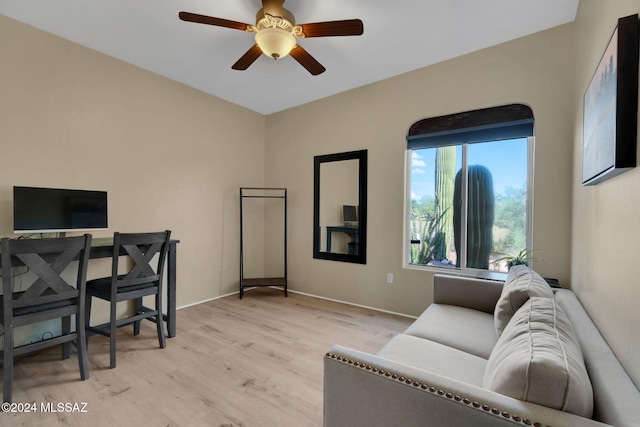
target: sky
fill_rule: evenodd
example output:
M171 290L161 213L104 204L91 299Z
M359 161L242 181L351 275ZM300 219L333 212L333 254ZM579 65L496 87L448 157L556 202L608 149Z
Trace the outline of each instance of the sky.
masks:
M486 167L492 172L494 184L494 195L502 194L507 187L519 188L527 183L527 138L520 139L499 141L481 144L472 144L468 146L468 165L480 164ZM433 196L435 185L435 155L436 149L428 149L424 150L414 150L412 154L411 177L411 183L412 199L418 200L425 196ZM456 150L456 170L460 170L462 149L459 145Z

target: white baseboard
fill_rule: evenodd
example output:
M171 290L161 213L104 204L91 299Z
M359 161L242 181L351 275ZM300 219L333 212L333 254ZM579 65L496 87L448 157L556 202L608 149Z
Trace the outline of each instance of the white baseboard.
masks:
M369 306L353 303L336 299L325 297L307 293L302 292L289 289L288 292L295 293L311 297L330 301L349 305L358 307L372 310L385 313L399 316L413 319L417 319L417 316L407 315L407 314L391 311Z
M330 301L349 305L372 310L385 313L399 316L414 319L418 316L407 315L407 314L391 311L369 306L358 304L340 300L316 295L298 291L290 289L288 289L288 292L294 293L311 297ZM227 294L192 303L183 306L177 307L177 310L204 303L240 293L236 291ZM257 288L256 287L244 289L245 291L249 291ZM272 288L282 290L282 288L278 287L274 287Z
M211 298L184 305L176 308L176 310L180 310L181 309L186 308L204 303L211 301L212 301L239 293L239 291L235 291L230 293Z

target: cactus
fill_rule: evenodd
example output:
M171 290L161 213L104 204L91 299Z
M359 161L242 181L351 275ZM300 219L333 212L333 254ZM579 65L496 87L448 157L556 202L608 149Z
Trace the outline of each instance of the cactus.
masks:
M492 231L494 219L494 197L492 175L486 167L479 165L468 166L468 186L467 191L468 195L467 224L467 259L466 266L470 268L488 269L490 255L492 247ZM462 171L457 172L454 187L454 210L453 214L454 232L454 240L457 256L457 267L460 262L460 243L462 215Z
M441 223L442 219L442 215L437 217L429 215L420 215L412 214L418 221L412 221L412 226L414 229L413 235L421 236L422 238L411 242L419 245L415 250L412 246L412 264L427 264L434 260L441 260L436 257L436 252L438 248L442 247L444 235L440 230L442 229Z
M435 164L435 198L436 202L435 217L440 218L439 225L442 236L435 250L435 260L443 260L449 258L449 250L451 243L453 231L452 229L453 213L451 208L453 196L453 181L455 172L456 150L456 146L444 146L436 148Z

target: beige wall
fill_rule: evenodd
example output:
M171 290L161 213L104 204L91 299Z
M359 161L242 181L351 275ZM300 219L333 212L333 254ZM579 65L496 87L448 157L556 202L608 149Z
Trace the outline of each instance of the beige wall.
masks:
M640 252L640 168L635 169L595 186L585 187L581 186L582 142L582 98L619 18L640 12L640 0L601 1L597 0L581 0L576 22L575 111L573 119L575 133L573 156L574 165L573 186L572 286L614 351L636 383L640 385L640 342L638 331L640 324L640 312L637 307L640 297L640 264L637 259Z
M403 246L404 194L406 134L411 123L423 118L512 103L522 103L531 106L535 117L535 177L533 242L539 261L536 266L546 277L558 277L563 285L569 284L573 110L573 25L569 24L347 92L267 117L266 181L270 185L287 186L290 193L290 286L295 290L417 316L431 301L432 272L403 269ZM368 149L369 171L367 265L361 265L312 259L313 184L313 156L360 149ZM394 284L386 284L387 273L394 273Z
M582 96L618 17L640 11L639 0L582 0L575 22L266 117L0 16L0 141L3 151L0 173L0 235L11 235L11 186L36 185L107 190L109 194L110 231L170 229L180 241L178 263L178 305L186 305L235 291L238 277L238 187L267 185L289 188L289 281L291 289L413 315L419 314L431 301L433 272L403 268L405 138L409 125L422 118L511 103L529 104L535 114L535 179L533 242L538 258L534 268L574 289L635 380L640 383L640 341L636 338L640 315L634 305L640 298L637 233L640 222L640 173L637 169L589 189L580 185ZM368 264L364 265L312 259L313 156L367 148L369 157ZM395 284L385 283L388 272L395 274ZM151 165L161 172L156 178L148 171Z
M171 229L175 238L181 241L178 247L178 306L189 304L238 290L238 187L243 186L260 186L264 184L265 117L261 115L7 18L0 15L0 141L2 148L0 174L0 236L10 236L12 231L12 185L18 185L107 190L109 206L109 230L94 235L110 235L114 231L145 231ZM107 274L109 270L92 268L90 274Z

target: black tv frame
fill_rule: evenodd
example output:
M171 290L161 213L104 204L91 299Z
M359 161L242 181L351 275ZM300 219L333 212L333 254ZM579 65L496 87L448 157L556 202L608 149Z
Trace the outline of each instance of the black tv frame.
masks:
M106 191L84 190L39 187L13 186L13 226L15 234L42 233L64 233L70 231L82 231L108 228L108 204Z

